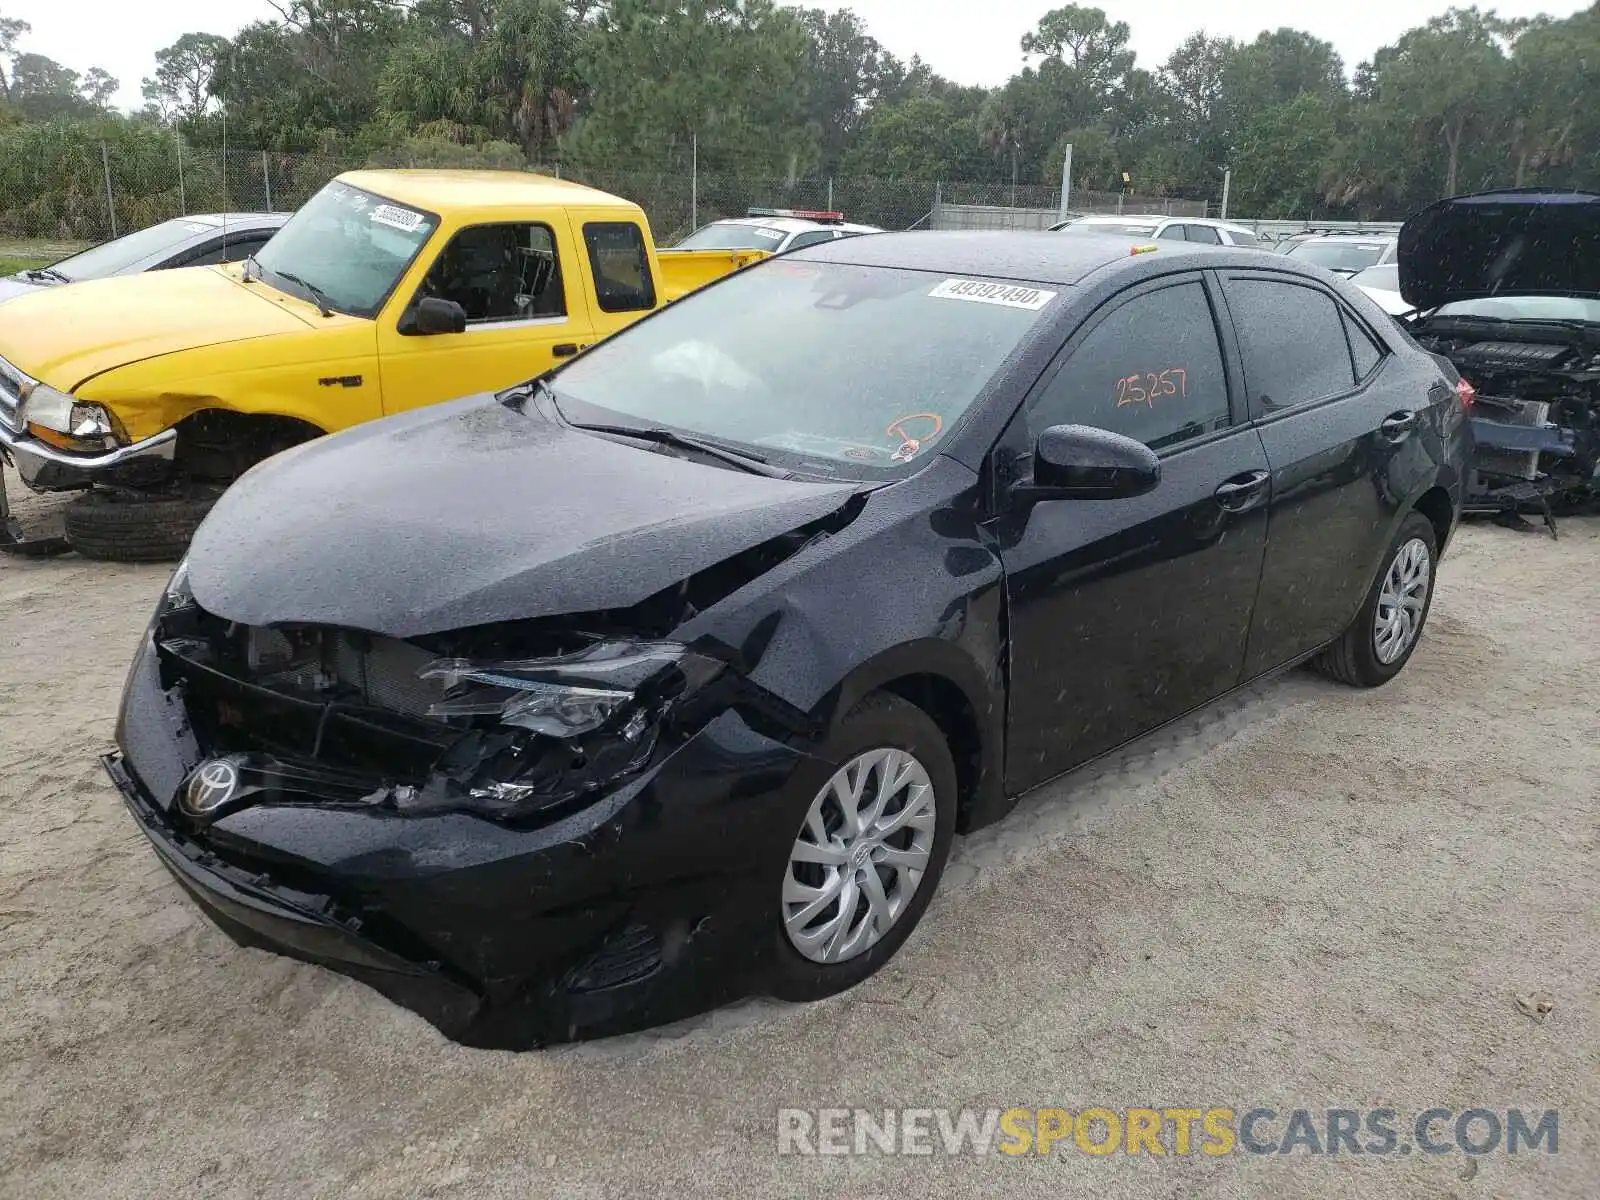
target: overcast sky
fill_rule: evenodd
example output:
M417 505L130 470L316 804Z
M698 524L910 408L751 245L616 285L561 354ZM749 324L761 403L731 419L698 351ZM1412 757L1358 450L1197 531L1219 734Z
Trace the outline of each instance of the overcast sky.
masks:
M153 71L153 54L185 32L202 31L232 36L243 23L275 15L264 0L162 0L138 5L122 0L0 0L0 15L25 19L33 29L20 48L45 54L80 72L100 65L122 81L115 102L125 108L141 107L140 80ZM1124 0L1101 5L1115 18L1129 23L1140 64L1153 68L1187 35L1202 26L1208 34L1249 40L1262 30L1289 24L1333 43L1350 69L1403 32L1450 7L1445 0L1342 0L1298 7L1278 0L1234 0L1227 6L1201 6L1186 0ZM844 3L810 0L820 8L854 8L876 39L902 59L918 53L938 72L961 83L994 85L1003 81L1020 66L1019 40L1053 4L1048 0L855 0ZM1485 5L1505 17L1531 16L1541 12L1564 17L1589 5L1571 0L1505 0Z

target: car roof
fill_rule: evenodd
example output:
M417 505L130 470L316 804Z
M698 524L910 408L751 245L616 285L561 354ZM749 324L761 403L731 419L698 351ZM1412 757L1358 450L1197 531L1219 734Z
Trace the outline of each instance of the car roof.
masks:
M220 230L225 221L230 227L239 226L247 226L260 228L278 227L285 223L293 213L286 212L232 212L228 213L211 213L189 214L172 220L211 226Z
M1302 274L1326 282L1325 274L1262 250L1173 242L1146 253L1132 253L1145 245L1125 235L1112 233L1063 239L1050 231L917 231L835 240L784 254L784 260L807 260L1024 281L1064 286L1076 284L1098 270L1120 263L1168 265L1179 262L1185 270L1246 265Z
M1125 215L1101 214L1093 214L1074 219L1069 223L1086 225L1109 224L1159 224L1169 218L1159 214L1148 214L1130 213Z
M638 213L638 205L617 196L570 181L525 172L490 170L383 170L357 170L340 175L339 181L405 204L436 211L448 209L484 209L539 206L560 207L573 205L612 208Z
M709 226L750 226L782 231L790 234L820 229L836 230L859 233L872 233L883 232L879 227L862 224L843 222L823 222L802 218L780 217L737 217L712 221Z
M1333 241L1363 243L1379 245L1397 240L1397 234L1373 233L1361 233L1354 231L1334 231L1307 235L1297 235L1303 242L1324 241Z
M1141 224L1159 225L1166 223L1176 223L1205 226L1255 235L1249 227L1219 219L1195 216L1131 213L1122 215L1096 214L1073 219L1070 223L1083 225L1100 224L1116 225Z

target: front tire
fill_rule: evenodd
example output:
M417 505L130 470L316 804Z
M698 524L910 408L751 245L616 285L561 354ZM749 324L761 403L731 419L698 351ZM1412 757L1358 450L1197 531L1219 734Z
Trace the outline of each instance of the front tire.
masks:
M1327 676L1349 685L1369 688L1384 685L1399 674L1416 648L1429 612L1435 586L1438 554L1436 535L1431 521L1416 512L1405 517L1359 613L1340 639L1323 651L1312 664Z
M937 724L921 709L898 696L874 692L839 721L816 759L800 768L790 786L792 802L785 810L796 831L773 884L777 965L771 991L784 1000L813 1000L845 991L881 968L909 937L932 899L953 842L957 803L956 773L950 750Z

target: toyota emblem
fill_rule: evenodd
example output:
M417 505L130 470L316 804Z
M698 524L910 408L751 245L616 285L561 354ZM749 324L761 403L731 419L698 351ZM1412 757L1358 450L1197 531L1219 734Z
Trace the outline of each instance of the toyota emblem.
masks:
M229 759L212 759L200 764L191 775L184 793L184 807L195 815L210 815L238 794L240 776L237 764Z

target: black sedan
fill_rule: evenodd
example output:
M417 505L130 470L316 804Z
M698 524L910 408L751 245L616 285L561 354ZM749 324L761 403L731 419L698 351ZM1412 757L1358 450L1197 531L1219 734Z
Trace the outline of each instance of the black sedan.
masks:
M932 899L954 835L1003 818L1019 795L1252 679L1310 658L1343 682L1372 687L1394 678L1416 647L1460 505L1469 434L1459 398L1439 367L1356 288L1262 251L1136 247L1119 238L950 232L853 239L772 260L680 301L530 384L403 415L291 450L251 471L217 504L166 592L133 665L108 770L174 876L231 936L356 975L470 1044L523 1047L674 1019L752 990L803 1000L844 990L882 967L911 933Z

